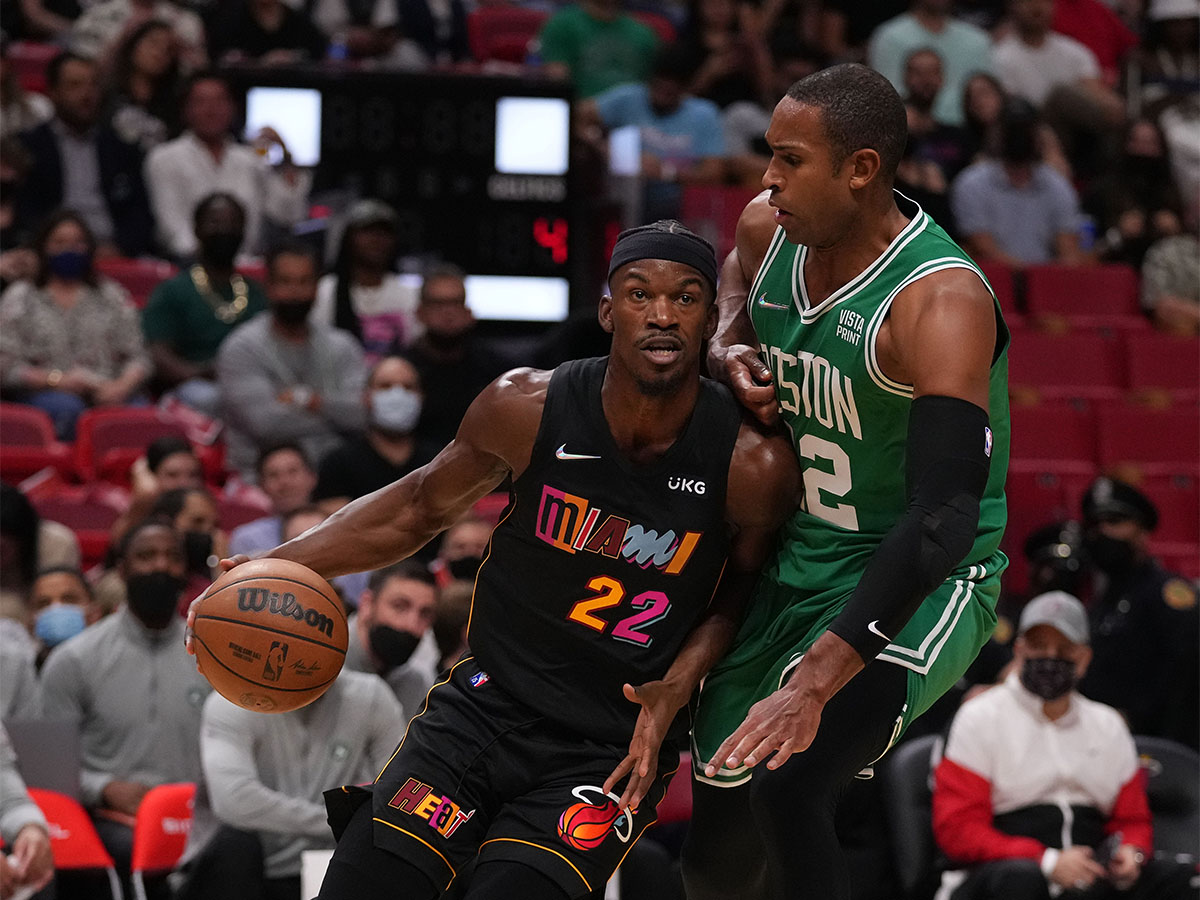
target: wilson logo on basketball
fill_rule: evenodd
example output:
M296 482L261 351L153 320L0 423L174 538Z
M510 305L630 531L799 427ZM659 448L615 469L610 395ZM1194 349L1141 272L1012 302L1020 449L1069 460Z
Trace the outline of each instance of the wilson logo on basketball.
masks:
M278 593L261 588L247 587L238 587L238 610L250 612L267 612L301 621L330 637L333 635L333 622L329 617L311 608L306 610L296 599L295 595L290 592Z

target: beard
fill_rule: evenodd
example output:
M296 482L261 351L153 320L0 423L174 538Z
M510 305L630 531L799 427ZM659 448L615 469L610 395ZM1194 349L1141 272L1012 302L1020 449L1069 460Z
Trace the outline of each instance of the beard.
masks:
M650 379L637 378L636 382L639 392L643 395L649 397L657 397L669 395L678 391L687 380L690 373L683 369L665 373L656 378Z

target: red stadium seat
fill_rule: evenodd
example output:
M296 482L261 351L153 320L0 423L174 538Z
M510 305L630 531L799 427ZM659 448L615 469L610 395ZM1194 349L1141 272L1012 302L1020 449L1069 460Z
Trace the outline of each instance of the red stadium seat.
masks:
M12 484L49 467L69 476L73 469L71 446L57 441L51 420L45 412L35 407L12 403L0 403L0 477Z
M1152 536L1152 541L1157 543L1194 545L1200 543L1200 473L1189 475L1180 473L1172 475L1150 475L1136 485L1154 504L1159 514L1158 526Z
M78 539L85 569L104 560L110 541L110 531L120 512L117 508L99 498L88 486L64 486L58 491L35 497L33 501L36 510L42 518L62 523L72 529Z
M221 497L218 502L218 508L220 527L228 532L242 525L270 515L270 511L260 506L242 502L232 498Z
M682 192L681 207L681 218L693 229L711 242L717 250L718 259L722 260L733 249L737 223L744 208L760 191L741 187L709 185L685 185Z
M529 51L529 45L537 36L548 17L546 13L514 6L482 6L467 15L468 42L473 56L478 63L493 60L514 63L524 63Z
M1120 397L1126 384L1123 347L1119 341L1093 332L1081 331L1053 334L1029 330L1016 330L1009 354L1010 366L1010 385L1015 395L1027 394L1038 399L1071 398L1110 400Z
M1184 403L1195 403L1200 396L1200 341L1193 337L1180 337L1150 331L1143 333L1129 333L1125 337L1130 389L1152 400L1158 395Z
M157 438L172 435L187 438L187 433L181 425L164 417L159 411L153 408L116 407L87 410L78 418L76 444L76 468L85 481L103 478L113 481L123 481L135 460L144 453L146 446Z
M170 872L177 865L185 849L193 816L193 808L196 785L191 783L176 783L155 786L146 793L139 806L134 825L131 860L131 873L135 897L139 900L146 900L147 896L143 876Z
M56 44L20 41L14 43L8 48L6 56L6 66L11 67L19 84L25 91L43 93L47 91L46 70L49 63L62 49Z
M1164 545L1157 545L1151 544L1151 549L1164 568L1171 572L1177 573L1194 581L1200 580L1200 544L1182 545L1178 544Z
M635 10L629 12L633 18L650 27L655 33L661 46L666 47L674 43L676 38L676 30L671 20L659 13L648 10Z
M1140 324L1144 323L1138 300L1138 280L1136 271L1127 265L1115 264L1088 266L1068 266L1052 264L1028 267L1025 271L1026 289L1026 307L1029 314L1036 317L1064 317L1079 325L1121 325L1128 321Z
M675 775L671 780L663 799L656 808L657 824L669 824L689 821L692 813L691 766L692 768L691 753L685 752L680 754L680 763Z
M77 801L65 794L50 790L30 787L27 793L47 818L52 856L56 871L104 870L108 876L110 896L115 900L120 900L122 893L113 860L101 841L87 813Z
M1098 455L1096 421L1096 415L1091 406L1079 403L1052 402L1033 406L1014 404L1011 409L1011 459L1028 470L1066 472L1094 470Z
M1200 470L1200 412L1195 409L1173 409L1161 410L1115 404L1100 410L1099 419L1100 464L1105 468L1115 470L1127 480L1140 481L1142 476L1169 475L1195 476Z
M991 286L999 302L1006 319L1021 316L1018 308L1013 269L1002 263L993 261L978 264Z
M177 267L165 261L118 258L107 258L97 261L96 268L100 274L121 284L129 293L133 302L140 308L145 307L150 295L157 286L177 273Z

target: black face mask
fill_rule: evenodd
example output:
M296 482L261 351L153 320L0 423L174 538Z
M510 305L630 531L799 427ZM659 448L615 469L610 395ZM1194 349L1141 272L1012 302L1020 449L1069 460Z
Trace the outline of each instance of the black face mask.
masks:
M412 655L420 641L419 637L406 631L400 630L381 624L375 624L368 631L368 644L373 654L377 657L387 670L403 665Z
M274 303L270 306L271 312L276 321L285 326L292 327L299 326L305 322L314 304L313 300L304 302Z
M210 568L208 562L213 553L213 539L211 534L204 532L186 531L183 535L184 539L185 557L188 571L206 576L210 574Z
M149 573L127 576L126 581L127 603L136 617L148 628L158 630L166 628L177 614L179 596L185 585L184 580L165 571L157 571Z
M482 562L481 557L468 556L456 560L450 561L447 565L448 570L455 579L459 580L474 581Z
M1074 663L1070 660L1059 658L1037 658L1025 660L1019 675L1022 685L1032 693L1046 701L1050 701L1063 697L1073 689L1077 680Z
M1085 544L1092 562L1102 571L1112 578L1118 579L1130 574L1136 563L1136 552L1132 544L1101 534L1093 534L1088 537Z
M198 238L202 256L205 261L217 266L226 267L231 267L243 240L243 234L239 232L213 232Z

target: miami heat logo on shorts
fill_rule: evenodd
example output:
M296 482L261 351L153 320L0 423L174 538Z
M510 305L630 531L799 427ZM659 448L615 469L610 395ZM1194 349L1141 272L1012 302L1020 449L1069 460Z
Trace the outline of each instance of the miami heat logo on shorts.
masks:
M584 851L596 849L603 843L610 833L614 833L622 843L628 843L632 836L632 817L621 811L617 804L619 796L611 793L605 794L600 787L584 785L572 789L572 795L580 801L566 808L560 816L557 825L557 832L560 838L571 847Z

